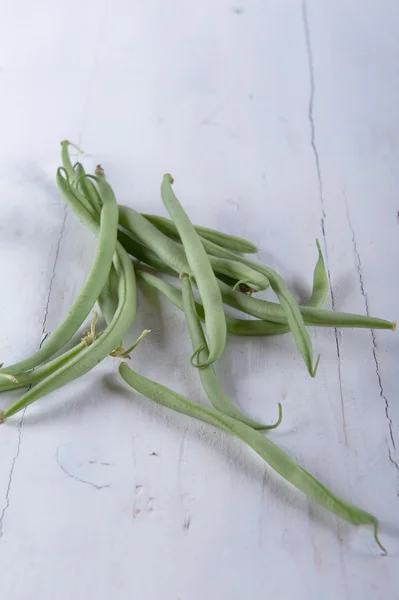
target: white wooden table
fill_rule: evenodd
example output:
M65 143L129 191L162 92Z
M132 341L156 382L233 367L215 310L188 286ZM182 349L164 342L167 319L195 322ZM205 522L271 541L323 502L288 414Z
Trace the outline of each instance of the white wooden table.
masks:
M60 161L60 139L69 138L84 148L87 169L101 161L120 201L143 211L165 214L158 189L164 171L174 174L176 192L194 221L247 237L260 245L259 257L279 271L300 300L309 293L319 237L327 256L334 308L398 319L399 199L399 4L393 0L307 0L185 1L181 0L23 1L0 7L1 155L0 168L1 358L6 364L28 356L62 319L85 279L95 251L95 239L66 207L55 186L55 169ZM332 489L382 519L381 537L390 554L381 558L369 528L356 528L338 521L291 488L240 443L204 424L161 409L131 392L117 376L117 360L109 358L92 373L43 399L0 428L0 554L2 599L9 600L159 600L274 598L281 600L393 599L398 597L399 459L394 446L399 438L398 368L399 336L386 331L311 329L314 348L323 355L316 380L309 378L290 336L268 339L231 339L218 369L225 390L236 404L256 418L274 420L278 400L284 404L284 424L269 436ZM186 363L190 347L182 314L143 287L131 340L146 327L153 331L134 353L133 366L140 372L200 401L204 399L196 372ZM3 409L18 394L1 395Z

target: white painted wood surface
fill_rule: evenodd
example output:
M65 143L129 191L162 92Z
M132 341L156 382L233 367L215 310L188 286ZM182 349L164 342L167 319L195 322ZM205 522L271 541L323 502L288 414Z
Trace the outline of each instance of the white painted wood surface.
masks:
M396 1L317 0L258 0L189 2L181 0L19 1L0 6L1 155L0 244L2 267L0 355L6 363L28 356L63 317L87 274L96 242L65 206L53 182L63 137L84 147L87 167L102 162L122 204L164 214L158 190L163 172L170 171L176 179L175 189L194 221L246 236L260 244L259 257L281 272L300 299L309 292L316 255L315 237L322 239L328 262L335 308L398 319L399 191L399 5ZM316 381L308 377L290 336L264 340L231 339L218 369L226 391L240 407L259 419L275 419L277 401L283 401L284 422L270 437L339 494L379 516L389 557L380 557L368 528L355 528L338 521L291 489L240 443L203 424L163 410L130 392L118 379L116 361L110 358L94 372L44 399L0 428L0 553L2 598L9 600L109 600L183 600L260 598L299 599L393 599L398 597L399 461L395 448L399 423L398 384L399 337L389 332L312 330L312 341L322 357ZM133 355L136 370L196 399L204 400L196 372L188 367L189 344L182 315L149 290L142 289L132 339L146 326L153 331ZM6 407L14 395L4 394L0 406Z

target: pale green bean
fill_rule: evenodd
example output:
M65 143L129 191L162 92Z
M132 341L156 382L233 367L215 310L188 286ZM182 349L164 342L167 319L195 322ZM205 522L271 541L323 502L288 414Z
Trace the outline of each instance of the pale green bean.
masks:
M48 338L39 350L30 357L2 369L2 371L11 374L18 374L32 369L48 360L68 342L77 331L92 309L98 297L106 282L115 251L117 236L118 212L116 200L110 187L105 181L100 183L103 206L100 218L97 252L90 272L79 295L73 302L65 319ZM68 181L61 174L61 169L57 170L57 183L66 201L71 202L73 192Z
M166 208L175 224L180 236L191 272L195 278L205 312L205 325L207 334L209 351L208 357L200 366L204 367L219 359L224 350L227 331L222 299L218 284L207 255L193 226L186 213L177 199L172 189L173 178L167 173L163 179L161 187L161 197Z
M258 248L251 242L242 238L223 233L216 230L194 225L194 227L199 235L203 238L233 251L252 254L258 252ZM166 234L170 233L175 236L179 236L176 226L172 220L156 215L144 214L143 216L153 224L161 231Z
M304 469L300 466L281 449L269 439L245 424L212 409L203 407L181 396L175 392L136 373L129 368L126 363L122 363L119 368L120 374L126 383L135 390L160 405L208 423L225 431L237 437L254 450L260 456L282 477L312 500L316 502L337 516L355 525L369 525L373 527L375 541L384 553L386 552L378 537L378 520L371 514L341 499Z
M279 417L275 424L269 425L262 424L249 418L236 408L225 395L216 375L213 364L198 370L202 385L209 400L216 409L240 421L257 430L268 430L276 428L281 423L282 417L282 410L281 403L278 403L279 413ZM186 274L181 275L183 306L186 320L192 344L193 351L197 351L199 360L206 360L208 353L207 343L199 318L197 314L189 276Z

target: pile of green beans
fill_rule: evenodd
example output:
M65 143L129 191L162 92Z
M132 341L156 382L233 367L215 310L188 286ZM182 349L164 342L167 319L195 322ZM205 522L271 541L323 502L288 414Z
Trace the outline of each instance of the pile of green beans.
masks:
M307 326L385 329L395 330L396 323L377 318L322 309L328 294L328 279L320 245L317 240L318 259L314 270L312 294L304 304L298 305L281 276L270 268L244 256L258 252L256 246L247 240L193 224L172 189L173 178L166 173L161 184L161 199L171 219L155 215L141 214L130 207L119 205L101 167L97 167L94 175L87 175L80 163L72 164L69 153L70 142L62 141L62 166L57 169L56 181L63 198L81 221L97 237L97 251L87 279L64 320L33 355L12 365L0 368L0 393L25 387L27 391L4 411L0 411L0 422L4 422L33 402L88 372L109 355L125 360L149 331L144 331L130 348L124 349L123 340L134 321L137 307L136 278L160 292L184 313L193 353L188 359L197 371L207 397L213 408L205 408L134 372L123 362L119 366L120 375L130 387L150 399L170 409L204 421L236 436L253 449L276 471L299 490L337 516L355 525L372 524L375 539L381 550L386 552L378 537L378 522L375 517L338 497L297 464L283 451L261 433L278 427L282 420L282 406L278 402L278 420L273 424L259 423L237 409L226 396L218 379L215 364L223 355L228 335L245 336L273 336L291 332L310 375L315 377L320 357L314 363L312 346ZM97 303L106 324L103 331L97 332L97 312L93 317L90 328L73 348L67 347ZM254 297L253 293L270 287L280 302L272 302ZM234 318L225 311L225 304L254 318ZM193 284L198 289L198 301L194 299ZM174 276L175 286L164 278Z

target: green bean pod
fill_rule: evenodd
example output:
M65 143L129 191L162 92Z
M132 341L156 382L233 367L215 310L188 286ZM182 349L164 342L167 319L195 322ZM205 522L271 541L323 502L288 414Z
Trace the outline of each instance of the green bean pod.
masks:
M28 391L3 413L2 417L3 421L19 412L40 398L87 373L115 350L134 321L136 310L136 292L134 272L132 264L127 255L121 252L118 256L118 263L117 270L119 278L119 286L118 290L119 304L116 312L110 324L100 337L61 367L40 382Z
M239 252L252 254L258 252L258 248L251 242L242 238L223 233L216 230L194 225L194 228L201 237L227 249ZM155 215L145 214L143 216L161 231L167 235L170 234L174 236L179 237L178 231L173 221L164 217Z
M282 410L281 403L278 403L279 411L279 417L275 424L269 425L262 424L247 417L236 408L225 395L216 375L213 364L198 370L202 385L209 400L216 409L240 421L245 423L256 430L268 430L276 428L281 423L282 417ZM181 278L183 307L188 328L192 344L193 350L201 349L198 353L199 360L206 360L208 352L206 339L197 313L192 291L190 280L188 274L182 274Z
M289 326L285 324L275 323L259 319L253 320L232 318L226 315L227 332L231 334L241 336L261 336L278 335L290 332ZM314 270L313 281L313 286L311 295L303 306L321 307L328 292L328 281L323 258L319 244L318 243L319 256ZM136 273L138 277L167 296L170 301L181 310L184 310L183 305L182 293L177 289L155 275L143 269L137 269ZM199 318L204 321L204 312L201 304L195 303L196 311Z
M110 186L105 182L99 182L99 188L102 198L103 206L100 218L100 226L96 225L98 232L98 240L97 251L89 274L78 297L73 302L65 319L48 338L39 350L30 357L2 369L2 371L11 374L15 374L30 370L50 359L57 352L72 338L89 314L106 282L112 262L117 240L118 209L114 195ZM57 169L57 184L62 193L65 200L70 204L74 202L73 192L67 179L62 176L62 169Z
M165 271L160 263L164 263L176 273L185 272L193 273L187 260L184 248L181 244L168 237L155 227L140 214L130 207L119 206L119 225L138 239L158 256L158 259L146 253L149 260L142 261L160 270ZM252 268L237 260L209 256L208 258L215 274L229 277L229 286L232 279L236 283L240 281L246 282L252 289L259 290L267 289L269 283L266 277L257 270ZM136 250L144 256L143 248L139 249L136 244ZM129 243L125 236L124 241ZM130 247L135 250L130 242ZM134 256L140 257L132 252Z
M100 196L96 187L89 178L85 177L86 173L81 163L77 163L74 168L76 179L74 183L79 192L80 190L79 199L82 203L82 198L86 198L90 205L91 209L99 215L101 211L102 205L102 201Z
M314 270L312 295L306 303L305 306L317 308L322 308L328 296L329 286L328 277L319 241L316 239L316 243L318 251L318 259Z
M208 423L225 431L240 439L250 447L282 477L303 493L309 498L322 506L338 517L354 525L372 525L375 540L382 552L387 553L378 537L378 521L373 515L351 504L340 498L299 465L280 448L269 439L245 424L212 409L203 407L187 399L173 391L136 373L129 368L126 363L121 363L119 370L120 375L128 385L139 393L159 404L175 411Z
M306 325L322 327L388 329L395 331L397 323L365 315L360 315L328 310L305 306L298 306ZM281 305L276 303L256 298L250 297L238 292L232 292L230 288L221 282L219 284L224 302L231 307L263 320L271 321L277 323L287 323L287 318Z
M129 233L119 230L118 233L118 239L128 254L134 257L138 260L152 267L157 270L169 275L178 276L178 272L165 263L151 248L133 238Z
M112 321L114 315L117 309L118 303L118 286L117 275L114 267L111 268L107 282L100 294L98 299L98 303L100 310L104 317L106 324L109 325Z
M35 384L56 371L65 364L72 358L84 350L92 342L86 340L77 344L72 348L64 353L29 372L18 374L18 380L14 383L5 385L1 382L0 386L0 392L12 391L20 388ZM101 333L97 336L97 337L101 336Z
M207 334L209 350L208 358L199 366L204 367L219 359L224 350L227 331L222 299L218 284L207 255L202 245L197 233L188 217L175 195L172 189L173 178L168 174L163 177L161 188L161 196L164 204L175 224L180 236L191 271L196 280L205 313L205 325Z

